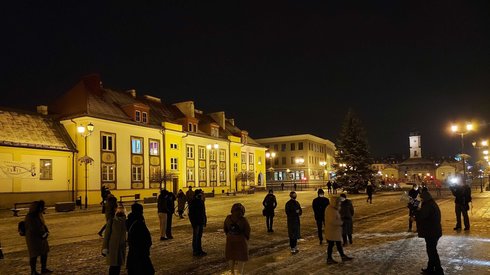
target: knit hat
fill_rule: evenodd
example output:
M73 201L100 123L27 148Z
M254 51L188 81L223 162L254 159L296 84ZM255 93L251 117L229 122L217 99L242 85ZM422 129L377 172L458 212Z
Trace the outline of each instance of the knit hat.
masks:
M292 191L291 191L289 195L291 198L295 199L297 196L296 192Z
M319 194L324 194L324 190L320 188L319 188L317 192Z

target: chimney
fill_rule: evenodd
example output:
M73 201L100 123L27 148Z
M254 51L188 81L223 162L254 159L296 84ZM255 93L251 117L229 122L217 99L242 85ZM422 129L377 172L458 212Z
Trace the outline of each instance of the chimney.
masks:
M37 108L37 113L44 115L48 115L48 106L44 105L38 105Z
M227 119L227 120L231 125L235 126L235 122L234 119L230 118L231 119Z
M192 101L188 101L184 102L181 102L173 104L175 106L187 117L193 117L194 119L195 115L194 102Z
M225 112L223 111L219 112L211 113L209 115L217 122L222 129L225 129Z
M136 98L136 90L135 89L132 89L125 91L130 94L131 97Z

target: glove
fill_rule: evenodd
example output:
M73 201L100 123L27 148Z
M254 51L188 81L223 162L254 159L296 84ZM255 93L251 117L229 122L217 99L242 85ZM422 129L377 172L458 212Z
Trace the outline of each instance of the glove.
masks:
M102 256L106 257L108 254L108 250L109 249L105 248L103 249L102 250Z
M41 237L43 239L47 239L47 238L49 234L49 232L45 232Z

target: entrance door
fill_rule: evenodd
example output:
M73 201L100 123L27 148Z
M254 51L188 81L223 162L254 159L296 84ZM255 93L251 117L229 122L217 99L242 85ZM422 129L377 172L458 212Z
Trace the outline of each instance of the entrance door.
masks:
M175 194L177 194L179 188L178 185L178 178L173 178L172 181L172 185L173 187L172 192Z

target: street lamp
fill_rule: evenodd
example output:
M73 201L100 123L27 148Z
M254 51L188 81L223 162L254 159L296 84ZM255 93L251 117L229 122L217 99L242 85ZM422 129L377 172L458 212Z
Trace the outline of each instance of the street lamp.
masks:
M272 181L276 180L274 178L274 174L273 163L275 156L276 158L276 153L274 152L266 152L266 158L270 160L270 172L271 170L270 175L271 175L270 177L271 181Z
M478 146L476 141L472 142L473 147L477 149L485 149L483 150L482 151L484 161L488 163L489 158L488 153L489 155L488 146L488 140L484 140L480 142L480 146ZM480 175L480 184L481 194L483 191L483 175L484 177L483 168L483 161L479 160L480 165L479 169Z
M210 157L210 161L211 163L211 153L213 148L214 150L214 155L213 153L214 159L214 165L210 163L212 170L214 170L215 179L214 180L212 183L212 192L214 196L216 182L218 178L218 174L217 169L218 167L217 162L218 164L217 158L218 158L217 154L219 146L220 145L216 143L214 144L208 144L206 147L208 150Z
M460 135L461 137L461 156L463 167L463 183L466 183L466 168L464 150L464 135L468 133L473 130L473 126L471 123L467 123L464 130L459 127L459 125L454 125L454 124L451 126L451 130L452 132Z
M93 159L87 156L87 138L93 133L94 129L94 125L90 122L87 126L83 126L81 123L77 128L78 133L83 137L84 137L85 156L84 156L78 160L83 163L84 163L85 167L85 209L87 209L88 205L88 175L87 164L92 163Z

